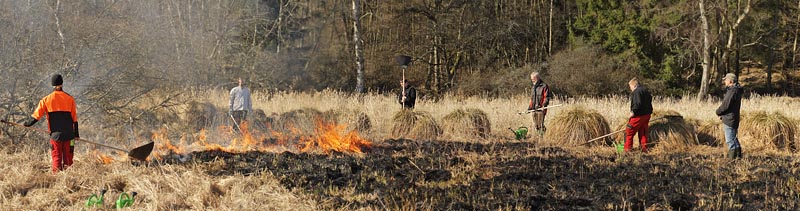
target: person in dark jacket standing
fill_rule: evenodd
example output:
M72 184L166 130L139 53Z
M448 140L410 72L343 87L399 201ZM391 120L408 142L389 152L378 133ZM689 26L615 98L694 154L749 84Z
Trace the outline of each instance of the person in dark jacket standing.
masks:
M630 151L633 146L633 141L634 135L638 134L640 145L642 152L647 152L647 143L649 135L649 122L653 110L652 103L652 97L649 91L639 83L638 79L634 78L629 81L629 87L632 92L630 97L631 105L631 110L627 126L626 124L624 151L626 152Z
M415 105L416 97L416 91L414 87L409 84L408 80L401 80L400 84L403 90L401 93L398 93L398 101L402 106L403 109L413 109Z
M53 92L40 100L36 109L23 125L29 127L38 122L42 117L47 116L48 124L50 135L52 166L53 174L65 169L73 164L74 144L74 139L80 139L78 125L78 121L76 109L76 104L73 97L62 90L63 79L61 75L57 74L51 78L51 85L55 87Z
M742 157L741 147L737 136L740 119L741 100L743 93L743 88L739 85L738 80L736 75L732 73L729 73L724 76L723 81L726 87L726 92L722 101L722 103L716 111L716 115L719 116L723 123L723 128L727 145L729 149L728 152L727 157L733 159L737 159Z
M551 98L552 98L552 93L550 90L548 85L542 80L541 80L539 72L532 72L530 76L531 81L533 85L531 89L531 97L528 109L526 110L532 111L532 116L533 128L536 129L540 136L542 136L546 130L546 128L544 124L544 120L547 113L547 109L540 109L548 106Z

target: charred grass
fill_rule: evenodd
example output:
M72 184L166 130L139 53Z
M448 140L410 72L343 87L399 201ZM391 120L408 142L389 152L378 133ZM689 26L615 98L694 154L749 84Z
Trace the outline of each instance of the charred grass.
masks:
M237 154L220 151L192 152L190 161L168 160L161 164L196 165L219 162L219 168L205 172L215 176L270 174L274 176L284 188L305 193L319 203L319 208L326 210L579 210L786 210L798 209L800 184L796 175L800 167L794 156L777 152L765 155L753 155L737 162L722 158L720 149L705 147L686 152L617 155L610 149L600 147L571 149L548 146L538 146L529 142L472 143L445 141L418 141L399 139L384 141L367 153L359 155L335 154L329 155L285 152L281 153L252 152Z

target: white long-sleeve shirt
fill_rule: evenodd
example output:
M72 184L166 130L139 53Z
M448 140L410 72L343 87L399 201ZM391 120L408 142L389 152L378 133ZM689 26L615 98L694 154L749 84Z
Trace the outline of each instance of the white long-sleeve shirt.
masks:
M230 102L229 106L231 111L238 111L245 110L251 113L252 109L250 90L246 87L238 86L233 88L230 92Z

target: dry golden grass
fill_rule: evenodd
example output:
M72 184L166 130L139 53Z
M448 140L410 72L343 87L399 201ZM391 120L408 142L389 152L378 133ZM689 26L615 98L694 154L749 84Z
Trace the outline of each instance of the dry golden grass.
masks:
M274 130L297 135L308 135L312 134L316 131L317 123L323 120L322 112L314 108L303 108L294 110L283 113L280 114L274 126Z
M3 175L0 179L0 210L82 210L86 201L91 194L98 193L100 189L107 189L104 208L111 210L114 202L121 192L138 192L132 210L312 210L316 209L317 203L282 187L276 179L268 173L257 176L236 175L232 176L212 176L216 165L224 165L220 163L200 163L189 165L133 166L124 162L114 162L110 164L102 164L89 153L78 153L73 166L64 171L54 175L50 171L48 154L42 149L3 147L0 151L2 161L11 164L0 166Z
M75 167L53 176L49 171L49 158L43 144L25 143L32 147L20 148L5 146L0 149L0 162L6 163L0 169L4 173L0 180L0 210L80 210L87 197L101 188L112 189L109 196L115 197L122 191L136 191L140 193L135 209L152 210L192 209L231 210L318 210L323 202L316 202L302 190L286 190L270 172L257 176L213 176L226 163L220 162L198 163L187 165L133 166L123 162L101 164L85 152L85 145L79 145ZM644 155L636 154L614 161L614 149L606 146L564 148L562 152L531 148L514 148L514 153L493 150L494 145L486 145L487 150L479 153L462 151L458 156L467 164L452 171L454 182L429 184L443 187L502 176L499 164L521 158L549 159L570 156L587 161L584 165L559 165L558 169L570 172L580 180L590 180L590 175L609 167L632 166L654 166L651 176L658 176L660 170L667 169L676 175L682 175L683 165L695 163L696 169L725 169L726 174L701 175L716 178L720 181L749 181L753 184L761 178L747 175L773 175L769 172L761 174L759 166L769 164L755 159L765 157L785 157L796 156L790 152L774 149L757 149L748 142L758 138L741 135L740 139L746 152L744 160L732 167L722 157L724 144L707 146L699 145L680 151L655 151ZM278 93L272 94L254 93L254 108L278 115L306 108L318 111L362 111L373 125L365 137L378 143L392 137L393 115L401 110L391 95L368 94L356 97L331 91L314 93ZM455 110L472 108L482 110L491 124L491 133L486 142L513 143L513 135L506 128L531 127L530 116L516 114L527 107L527 96L522 95L506 99L496 99L476 97L445 97L436 102L420 98L414 111L424 112L430 126ZM695 129L701 134L706 133L719 139L719 120L713 112L720 103L715 100L698 101L688 97L681 99L655 99L653 107L678 111L694 126L707 129ZM612 125L621 125L628 113L627 97L555 99L551 104L566 104L562 107L550 109L545 124L553 125L557 116L580 107L596 110ZM742 102L742 112L762 111L768 113L780 111L788 118L796 121L800 114L800 102L795 98L754 96ZM727 193L703 196L697 201L696 208L702 210L723 210L742 206L727 199ZM217 108L226 108L227 90L190 92L185 97L201 103L208 103ZM123 145L124 137L111 137L89 124L80 134L116 145ZM609 209L626 208L625 196L638 196L643 189L632 186L608 187L621 194L619 204L606 204ZM778 191L800 191L800 182L785 181L779 178ZM384 207L401 209L415 203L411 201L387 201ZM196 131L183 131L178 127L169 127L168 132L172 134L191 133L187 137L190 141ZM574 194L567 189L553 185L554 195ZM764 198L771 208L786 202L776 198ZM209 142L226 136L213 134L208 134ZM348 195L346 190L341 190L343 196L352 198L367 197ZM174 109L185 114L189 106ZM215 126L225 124L220 120L211 124ZM731 188L720 184L713 189ZM219 143L230 143L230 140L215 140ZM797 133L785 136L798 138ZM471 142L475 139L455 140ZM696 181L690 184L703 185ZM379 211L383 207L372 207Z
M323 111L334 109L347 109L363 111L372 122L372 129L367 137L376 140L380 140L392 137L393 121L394 114L402 109L395 102L394 96L387 94L366 94L359 97L328 90L314 93L299 93L293 92L266 94L257 92L253 93L254 103L254 108L262 109L268 113L282 113L301 108L312 108ZM532 127L529 115L518 115L517 112L526 110L528 101L527 96L521 93L521 95L504 99L476 97L466 97L446 96L435 102L424 99L419 99L414 111L428 112L434 119L442 119L452 111L460 109L477 109L485 112L491 125L492 137L504 137L513 140L513 134L505 128L517 128L521 126ZM581 97L566 99L554 99L550 105L565 104L561 107L550 109L545 119L545 125L551 125L554 117L577 106L598 110L610 125L621 125L625 123L629 114L629 100L627 96L617 96L602 98L585 98ZM671 110L679 112L685 119L694 119L709 125L721 122L714 112L720 103L718 99L711 99L699 100L693 97L684 97L680 99L656 97L653 102L654 108L658 110ZM800 107L800 100L793 98L754 95L742 101L742 112L762 111L769 112L781 111L787 117L796 119L800 117L800 109L784 109ZM227 105L227 90L195 92L193 96L204 96L206 100L219 107Z
M478 109L457 109L442 118L442 127L444 131L444 135L461 140L481 139L486 138L491 132L491 124L486 113Z
M434 118L427 112L407 110L401 110L396 113L392 119L394 123L392 127L392 137L397 138L409 138L419 140L436 140L438 136L442 134L442 130Z
M756 150L765 149L775 149L792 151L796 151L796 139L797 122L778 112L768 113L761 111L757 112L745 113L742 117L739 133L742 134L740 139L741 145L751 147Z
M589 109L580 106L576 106L560 112L548 123L545 141L555 144L570 146L578 146L585 143L589 140L610 133L610 129L607 120L599 113L593 109ZM593 142L595 144L602 144L611 145L611 138L606 139Z
M333 109L326 111L322 113L323 119L337 124L343 124L348 126L346 128L348 131L353 130L360 132L358 133L366 134L371 130L372 126L372 122L369 117L364 112L355 110L347 109Z
M721 146L725 145L725 139L722 124L720 121L706 120L688 119L689 123L695 125L698 139L699 143L704 145L713 146Z

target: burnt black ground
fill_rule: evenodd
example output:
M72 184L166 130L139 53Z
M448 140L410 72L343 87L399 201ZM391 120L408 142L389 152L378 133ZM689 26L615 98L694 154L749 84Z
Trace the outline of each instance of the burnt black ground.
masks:
M797 179L795 175L800 166L792 157L750 156L749 161L729 161L713 156L685 153L677 153L653 155L639 154L622 157L613 154L578 156L568 150L556 147L538 147L531 143L519 142L506 142L490 144L433 141L387 140L362 155L357 156L339 153L330 154L249 152L236 154L220 151L192 152L190 160L166 159L161 164L189 165L195 163L224 162L223 167L206 172L212 175L250 175L268 173L278 178L283 186L312 195L327 209L355 209L366 207L394 209L409 206L425 210L616 210L621 209L644 210L705 210L729 207L746 210L759 209L795 210L799 208L797 188L787 187L788 181Z

